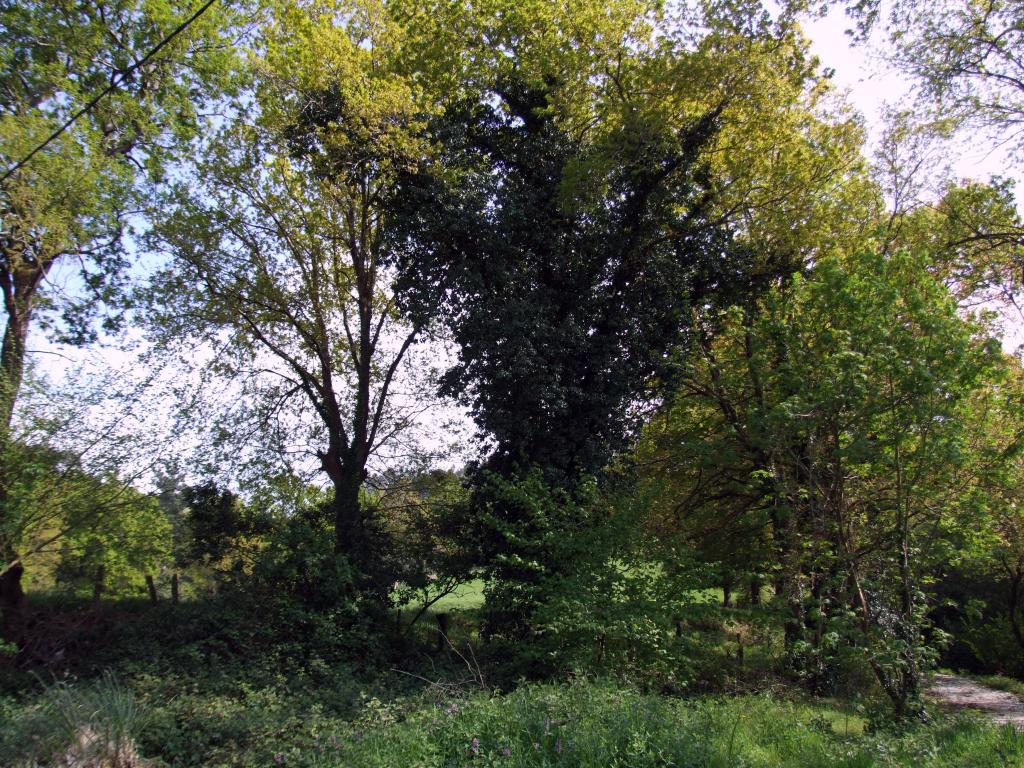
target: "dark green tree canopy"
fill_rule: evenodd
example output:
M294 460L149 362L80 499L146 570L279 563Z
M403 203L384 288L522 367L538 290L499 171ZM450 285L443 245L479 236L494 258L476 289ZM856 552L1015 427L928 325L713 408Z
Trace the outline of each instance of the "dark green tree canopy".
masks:
M502 472L514 467L545 466L556 480L597 471L633 430L636 403L654 379L669 374L669 351L681 341L693 303L716 301L744 289L747 253L709 213L712 192L700 151L713 136L721 107L681 125L654 122L640 115L629 117L595 144L568 132L552 114L551 92L508 80L498 86L492 100L467 104L432 127L443 149L437 174L431 166L405 176L392 200L392 253L403 309L419 322L438 316L459 347L459 359L444 378L443 391L470 406L478 424L497 444L486 466Z

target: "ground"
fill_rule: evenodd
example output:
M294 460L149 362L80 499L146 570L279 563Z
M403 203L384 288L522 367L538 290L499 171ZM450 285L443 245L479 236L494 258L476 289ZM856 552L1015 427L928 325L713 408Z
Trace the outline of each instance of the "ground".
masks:
M1012 724L1019 730L1024 731L1024 702L1013 694L998 690L966 678L948 674L936 674L928 689L928 694L943 706L952 710L974 710L984 714L997 724Z

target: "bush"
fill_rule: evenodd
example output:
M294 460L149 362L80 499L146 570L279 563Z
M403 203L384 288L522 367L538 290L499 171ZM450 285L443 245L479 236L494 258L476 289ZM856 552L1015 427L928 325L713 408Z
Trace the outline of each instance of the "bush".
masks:
M611 674L639 683L680 688L692 677L692 647L677 629L677 623L692 611L698 570L685 554L652 543L642 527L643 508L630 493L617 494L607 488L600 492L595 481L582 481L570 491L550 485L537 470L513 481L488 474L479 499L486 499L479 516L486 538L495 549L486 590L485 629L492 644L496 639L515 661L521 674L532 679L576 673Z
M676 634L675 625L693 604L689 589L691 581L683 576L670 576L660 564L637 561L608 560L592 563L551 585L547 600L535 613L537 640L531 651L541 657L544 666L564 670L586 670L591 674L614 673L622 679L683 687L694 673L690 662L694 651L687 639Z
M1024 680L1024 654L1014 638L1009 619L1003 615L985 619L966 620L957 641L970 651L975 663L968 665L977 671L1008 675Z

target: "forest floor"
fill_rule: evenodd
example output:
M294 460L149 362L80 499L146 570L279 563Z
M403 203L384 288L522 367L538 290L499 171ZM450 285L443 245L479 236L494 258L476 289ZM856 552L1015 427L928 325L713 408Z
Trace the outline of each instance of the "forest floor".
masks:
M966 678L945 674L935 674L928 690L928 694L941 705L952 710L973 710L984 714L997 724L1012 724L1019 730L1024 731L1024 701L1013 694L995 689Z

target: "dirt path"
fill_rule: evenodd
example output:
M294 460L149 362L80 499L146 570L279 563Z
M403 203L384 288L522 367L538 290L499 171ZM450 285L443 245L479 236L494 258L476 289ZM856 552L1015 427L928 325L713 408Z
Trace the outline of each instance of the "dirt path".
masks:
M936 674L926 692L941 704L951 709L970 709L986 714L997 724L1012 724L1019 730L1024 730L1024 702L1012 694L994 689L965 678L950 675Z

